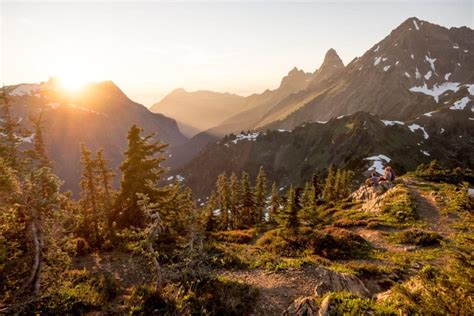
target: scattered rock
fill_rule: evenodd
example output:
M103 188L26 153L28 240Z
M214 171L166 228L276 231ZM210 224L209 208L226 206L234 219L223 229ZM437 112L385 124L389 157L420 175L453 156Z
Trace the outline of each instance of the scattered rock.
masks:
M318 267L318 272L320 276L320 281L316 286L314 290L314 294L319 297L323 296L326 292L333 292L346 291L362 297L369 297L370 295L368 290L364 284L360 279L355 276L345 273L341 273L322 267Z
M283 315L288 316L317 316L318 314L318 307L316 303L312 297L302 297L295 300L294 300L292 304L288 307L286 311L283 312Z
M383 200L385 196L385 190L381 187L374 187L363 185L359 189L352 193L352 198L358 201L364 201L363 205L361 206L361 210L368 212L375 213L379 213L381 209Z
M320 316L327 316L331 315L331 308L334 301L331 295L328 295L322 302L318 314Z

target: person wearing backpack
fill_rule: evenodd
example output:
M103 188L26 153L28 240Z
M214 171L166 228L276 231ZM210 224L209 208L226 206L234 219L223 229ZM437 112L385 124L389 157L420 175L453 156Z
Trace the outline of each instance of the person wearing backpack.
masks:
M386 187L387 189L392 187L392 181L396 180L395 179L395 174L393 170L390 166L386 166L384 170L384 174L379 180L382 186Z

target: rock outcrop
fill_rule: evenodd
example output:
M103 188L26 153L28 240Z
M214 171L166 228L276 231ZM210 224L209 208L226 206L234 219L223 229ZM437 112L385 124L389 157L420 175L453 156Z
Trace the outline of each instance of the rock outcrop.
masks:
M316 286L314 290L314 295L320 297L329 292L335 292L346 291L362 297L369 297L370 295L368 290L364 284L360 279L355 276L346 273L342 273L338 272L322 267L318 267L318 272L320 276L320 282Z
M337 272L321 266L315 268L315 272L319 277L319 281L314 290L314 296L296 298L283 314L289 316L321 316L330 314L331 305L333 301L331 296L329 295L325 297L320 306L317 305L315 301L315 297L321 297L330 292L342 292L340 291L350 292L361 297L369 297L370 295L369 291L361 280L355 276L345 273Z

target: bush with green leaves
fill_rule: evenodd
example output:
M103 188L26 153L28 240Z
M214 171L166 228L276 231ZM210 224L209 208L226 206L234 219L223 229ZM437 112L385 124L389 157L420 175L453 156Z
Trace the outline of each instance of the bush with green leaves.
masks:
M414 202L410 192L406 186L399 184L394 188L387 193L383 201L382 212L383 214L387 215L389 220L399 223L407 223L416 220L418 217L416 213L416 206Z
M400 231L402 232L393 233L390 237L391 241L401 244L411 245L418 246L430 246L439 245L442 238L439 234L434 232L430 232L418 229L409 229L411 230Z

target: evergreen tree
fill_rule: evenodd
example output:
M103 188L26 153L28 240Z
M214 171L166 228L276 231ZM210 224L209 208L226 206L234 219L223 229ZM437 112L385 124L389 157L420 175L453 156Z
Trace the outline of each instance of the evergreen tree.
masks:
M80 183L81 193L80 192L81 197L80 202L86 221L85 227L91 225L93 229L93 238L91 238L95 243L99 242L100 235L99 230L99 218L100 214L98 206L98 196L99 192L98 185L100 180L96 171L96 164L91 152L84 144L81 144L81 162L82 170Z
M225 171L219 175L216 183L216 187L218 206L220 210L221 214L221 219L222 219L221 223L223 231L229 229L229 202L230 196L229 191L229 187Z
M335 196L334 191L334 186L335 182L334 175L334 171L332 166L330 166L326 177L323 192L323 198L325 202L329 202L333 200Z
M315 189L313 183L306 183L306 185L301 198L301 206L302 208L300 212L300 222L308 226L313 227L317 224L319 220L318 213L317 199L315 195Z
M134 124L128 132L128 147L124 154L125 158L120 167L122 174L119 197L117 201L117 209L121 213L120 222L123 226L135 226L140 227L144 225L144 216L142 211L137 205L137 193L145 194L154 202L166 195L166 189L157 186L164 169L160 164L164 161L163 154L164 150L167 146L159 141L153 142L153 134L143 137L140 135L142 130Z
M274 181L272 185L271 198L270 207L269 218L269 222L273 223L279 217L280 207L280 200L281 200L279 195L277 186L275 182Z
M100 201L102 212L106 220L109 238L110 236L113 240L115 236L113 226L114 217L113 210L113 202L115 191L114 193L113 184L112 186L115 174L109 167L109 161L105 159L104 154L104 150L100 149L97 153L95 161L95 165L97 169L98 176L100 185L99 194Z
M217 223L214 212L217 206L217 199L215 191L212 191L206 204L205 209L206 216L205 217L205 230L208 231L212 231L216 230L217 226Z
M344 171L340 169L337 169L334 181L334 188L333 190L335 199L340 199L342 198L344 194L345 186L343 177Z
M34 296L40 294L41 277L43 261L43 257L45 250L45 231L47 228L44 224L47 217L53 216L53 211L58 210L60 203L60 187L62 183L57 176L53 175L50 168L42 167L35 170L25 179L22 191L22 206L28 211L29 223L33 245L33 264L31 268L30 276L26 284L32 287Z
M313 174L311 182L313 187L314 195L315 199L315 203L317 203L322 197L322 188L317 174Z
M254 219L255 223L259 223L264 219L264 215L266 203L267 187L267 181L265 172L263 166L261 166L258 174L256 178L256 184L254 189L255 195L255 212Z
M241 175L241 191L242 205L240 215L240 220L239 218L241 224L239 228L247 227L253 225L253 215L255 209L253 191L252 193L248 172L247 174L244 170Z
M287 203L286 207L282 213L280 217L281 225L287 230L293 233L297 233L300 224L299 221L298 214L301 208L300 200L301 188L293 188L291 185L288 192Z
M343 174L343 188L344 186L343 193L343 199L351 194L351 189L352 179L354 174L355 173L350 170L345 170Z
M20 127L20 120L13 115L12 111L12 107L8 100L7 95L6 88L3 86L3 92L1 96L0 128L0 135L1 139L0 146L0 156L3 158L4 162L17 171L23 171L22 162L18 148L21 143L21 140L19 136L25 136L25 130Z
M235 227L239 225L238 221L239 219L239 215L241 196L238 178L237 177L235 173L232 173L229 180L229 194L230 196L229 200L230 222L230 227L231 229L235 229Z
M30 115L29 118L33 126L34 132L33 140L34 148L31 152L31 157L32 155L33 160L37 161L40 166L46 167L50 167L51 163L47 156L46 152L46 148L44 143L43 132L43 112L40 112L36 115Z

